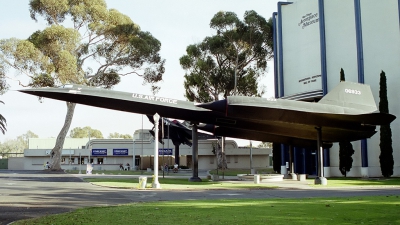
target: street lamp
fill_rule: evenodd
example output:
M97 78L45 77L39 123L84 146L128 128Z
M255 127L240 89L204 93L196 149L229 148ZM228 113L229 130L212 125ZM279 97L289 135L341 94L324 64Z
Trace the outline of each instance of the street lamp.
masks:
M136 170L135 159L135 139L134 135L136 134L133 134L133 139L132 137L133 144L133 148L132 155L133 159L132 170Z
M158 180L158 125L160 117L157 113L153 116L155 128L155 135L154 135L156 138L154 149L154 176L152 186L152 188L157 188L157 189L161 188L160 184Z

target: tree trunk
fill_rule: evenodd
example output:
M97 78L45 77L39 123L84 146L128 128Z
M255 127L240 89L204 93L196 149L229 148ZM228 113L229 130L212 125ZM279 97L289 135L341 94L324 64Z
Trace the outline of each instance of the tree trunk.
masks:
M226 137L222 137L220 142L220 146L219 144L217 148L216 147L217 160L218 168L221 169L227 169L227 163L226 156L225 152L222 152L222 148L226 147L225 146L221 146L225 144L225 141L221 141Z
M67 106L67 112L64 124L58 136L57 137L55 146L52 150L51 153L50 170L55 171L61 170L61 161L62 151L64 143L67 133L69 130L72 120L76 103L66 102Z
M218 164L218 168L221 169L227 169L227 162L225 153L222 153L221 149L219 149L217 153Z

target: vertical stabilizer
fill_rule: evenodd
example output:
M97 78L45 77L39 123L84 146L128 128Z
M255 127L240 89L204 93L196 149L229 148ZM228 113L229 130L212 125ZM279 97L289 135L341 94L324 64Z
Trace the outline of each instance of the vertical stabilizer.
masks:
M320 104L335 105L343 107L353 108L364 111L368 113L377 111L377 107L369 85L357 83L347 82L341 82L333 89L318 102Z

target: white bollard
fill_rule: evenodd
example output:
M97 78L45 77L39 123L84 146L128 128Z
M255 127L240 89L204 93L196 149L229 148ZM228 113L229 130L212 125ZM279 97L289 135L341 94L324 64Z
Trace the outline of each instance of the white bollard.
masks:
M255 174L254 177L254 182L255 184L259 184L260 182L260 175L259 174Z

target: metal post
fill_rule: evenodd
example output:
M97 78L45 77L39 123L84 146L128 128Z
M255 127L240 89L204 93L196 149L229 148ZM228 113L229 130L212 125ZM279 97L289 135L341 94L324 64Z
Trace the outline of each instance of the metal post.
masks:
M90 136L90 131L88 131L89 141L89 152L88 163L86 164L90 164L91 149Z
M322 134L321 127L317 127L315 128L317 131L317 152L318 164L318 172L317 170L318 177L316 178L314 183L316 184L327 185L327 181L325 177L324 179L323 168L323 155L322 138Z
M197 129L197 125L194 121L192 129L192 169L193 176L190 179L189 177L189 181L195 182L199 182L203 181L198 177L198 136Z
M221 145L222 159L222 179L224 179L225 162L226 155L225 154L225 137L222 137L221 141Z
M168 142L167 147L169 150L169 141L170 143L169 134L169 124L170 126L169 120L167 124L168 126L168 134L167 132ZM169 163L171 166L172 162L170 160L172 156L170 157L169 155Z
M164 119L162 116L161 120L162 118L162 136L163 144L162 157L162 161L163 171L162 169L163 173L163 177L164 179L165 171L165 167L164 163L165 165L164 157L165 153L164 150L165 152L164 147Z
M158 179L158 142L158 126L160 115L156 113L153 118L154 118L155 131L155 135L156 139L154 149L154 176L152 186L152 188L157 188L157 189L161 188Z
M133 162L131 170L135 170L136 166L135 168L136 164L135 166L135 138L133 133L133 139L132 137L133 143L133 151L132 152Z
M252 142L250 139L250 174L254 174L253 168L252 155Z
M141 153L140 162L140 166L141 174L143 174L142 162L143 152L143 114L142 117L142 123L141 138L141 151L142 149Z

